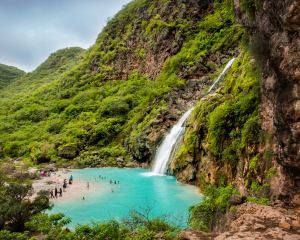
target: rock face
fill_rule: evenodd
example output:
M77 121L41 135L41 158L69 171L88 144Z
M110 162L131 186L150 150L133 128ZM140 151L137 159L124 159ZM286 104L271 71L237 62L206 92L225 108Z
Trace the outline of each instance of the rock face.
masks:
M254 51L257 55L258 59L262 59L261 64L263 69L261 114L263 129L270 133L273 137L273 150L279 174L278 180L273 182L272 190L274 195L283 200L289 200L293 191L299 188L300 174L300 67L300 0L289 0L277 1L267 0L257 1L256 6L249 9L244 9L242 0L235 0L235 7L237 18L246 28L250 38L254 46Z
M227 226L227 231L222 233L215 237L216 240L220 240L249 239L259 239L263 240L272 239L277 239L294 240L299 239L300 233L300 210L299 208L291 210L284 209L279 207L275 208L268 206L256 205L258 204L245 203L238 208L236 213L233 218L227 218L230 220L222 226Z
M186 21L190 21L190 26L193 28L199 19L205 14L210 5L210 1L206 0L199 1L195 0L186 1L182 0L178 1L166 1L146 2L136 10L130 9L132 18L129 25L124 25L119 33L115 25L114 20L122 17L119 13L113 21L111 29L105 28L105 34L99 37L98 41L104 40L100 50L105 51L110 48L112 44L109 40L112 36L124 35L123 41L120 45L123 50L120 54L110 59L106 64L110 65L113 70L108 72L107 79L113 79L126 80L132 71L136 71L152 79L158 76L165 61L169 57L177 53L181 48L187 36L189 29L180 29L178 24ZM97 73L105 71L100 65L104 57L99 55L92 60L90 68L91 72ZM141 1L135 4L141 4ZM131 4L134 8L134 3Z

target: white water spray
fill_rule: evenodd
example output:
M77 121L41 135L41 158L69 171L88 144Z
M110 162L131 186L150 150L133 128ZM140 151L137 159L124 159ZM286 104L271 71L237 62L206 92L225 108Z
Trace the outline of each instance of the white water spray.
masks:
M172 158L174 149L180 142L185 130L185 124L187 120L192 112L193 108L192 108L185 112L184 114L179 120L172 128L169 134L167 135L162 143L158 149L155 156L154 163L152 170L152 172L145 174L149 176L154 175L162 175L166 172L168 161L169 163L170 158ZM227 64L222 72L214 82L210 88L209 89L207 94L209 94L224 77L229 69L232 65L235 59L236 58L232 58Z
M218 77L214 82L210 88L209 87L208 93L210 93L216 86L220 81L222 79L223 79L229 69L232 65L235 60L235 58L234 58L230 60L225 67L221 73Z

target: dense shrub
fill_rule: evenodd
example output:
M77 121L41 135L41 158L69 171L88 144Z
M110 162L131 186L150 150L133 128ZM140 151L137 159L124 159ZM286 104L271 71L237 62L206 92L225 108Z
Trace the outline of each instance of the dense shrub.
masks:
M218 219L218 215L224 213L231 206L229 201L232 195L237 194L237 190L233 186L229 185L225 187L218 187L209 186L205 189L204 194L204 198L202 202L190 208L190 212L189 221L190 226L196 229L203 231L208 231L212 230L212 228L216 223Z
M31 219L35 215L42 212L50 207L49 198L45 195L38 195L34 200L29 200L29 197L32 196L32 187L29 185L14 182L6 184L2 184L0 188L1 195L0 198L0 230L3 230L4 228L9 229L13 231L20 232L25 230L25 223Z
M121 239L151 240L156 239L158 234L160 235L162 239L168 240L175 239L179 231L179 229L170 225L167 223L159 219L149 219L144 217L143 214L136 214L130 216L125 222L118 222L113 220L102 223L96 223L89 225L78 225L74 231L67 231L65 227L69 222L70 220L61 214L50 215L40 214L31 219L26 225L31 232L43 233L50 240L60 239L65 240L77 240L81 239L92 240L97 239L101 240L112 239L116 240Z

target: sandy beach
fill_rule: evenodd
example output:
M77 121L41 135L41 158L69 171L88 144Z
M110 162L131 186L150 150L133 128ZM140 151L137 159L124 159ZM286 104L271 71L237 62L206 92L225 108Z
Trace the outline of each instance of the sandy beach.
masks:
M62 192L62 197L59 197L59 193L57 198L52 198L49 200L53 203L61 201L67 201L81 199L84 197L86 198L90 193L97 191L97 192L101 191L105 192L105 188L107 190L103 184L99 182L89 182L89 187L87 187L88 181L83 181L79 179L73 179L73 183L70 185L68 184L66 189ZM67 183L71 175L71 171L63 169L55 172L51 172L50 177L41 177L41 179L34 181L32 185L34 190L34 193L32 197L33 199L39 191L53 189L53 193L55 188L60 189L63 185L64 179L67 179Z

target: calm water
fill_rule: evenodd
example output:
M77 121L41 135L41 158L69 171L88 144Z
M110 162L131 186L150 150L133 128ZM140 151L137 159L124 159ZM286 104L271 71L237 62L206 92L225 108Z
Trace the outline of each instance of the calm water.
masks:
M144 176L145 169L127 169L103 168L101 169L89 169L75 170L71 173L74 177L75 182L79 179L90 183L92 190L92 185L100 185L100 191L92 191L85 197L85 201L78 197L68 201L57 202L51 211L52 213L61 212L72 219L71 228L79 224L109 220L113 219L118 220L124 219L133 209L143 213L147 212L150 208L150 216L153 217L159 216L164 217L169 221L183 227L187 224L188 210L190 206L201 201L201 196L195 187L178 183L174 177L168 176ZM117 185L109 183L110 179L120 181ZM103 180L99 179L99 175L107 178Z

